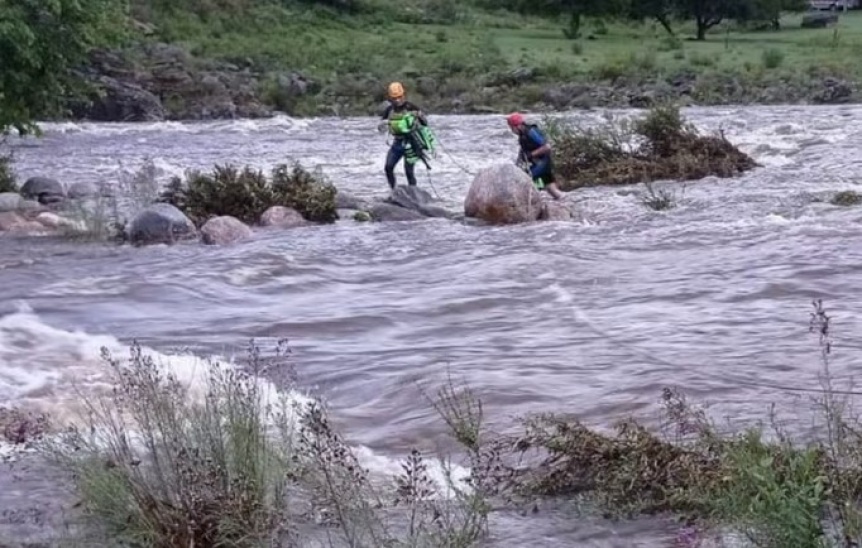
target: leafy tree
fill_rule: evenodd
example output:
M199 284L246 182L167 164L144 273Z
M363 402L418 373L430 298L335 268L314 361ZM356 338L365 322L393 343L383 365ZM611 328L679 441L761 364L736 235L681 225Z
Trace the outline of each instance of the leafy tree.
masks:
M674 0L632 0L627 10L628 17L636 20L655 19L666 30L669 35L673 36L674 34L671 24L671 20L676 10L677 6Z
M0 133L7 135L12 128L23 134L39 132L35 119L53 116L62 112L67 99L84 91L83 81L73 72L86 58L89 51L95 47L108 44L123 37L126 7L126 0L0 0L0 78Z
M799 12L808 10L808 0L748 0L743 6L737 15L737 19L743 22L763 22L768 24L773 30L780 30L780 17L782 12Z
M675 0L676 10L681 18L694 20L696 25L696 40L705 40L706 34L709 29L719 24L726 19L735 19L744 14L753 0Z

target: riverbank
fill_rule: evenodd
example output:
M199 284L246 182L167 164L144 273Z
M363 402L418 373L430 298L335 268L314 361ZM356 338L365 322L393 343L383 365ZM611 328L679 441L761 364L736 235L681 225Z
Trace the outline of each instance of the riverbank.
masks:
M312 7L299 9L266 5L233 14L228 10L202 15L191 12L138 13L133 38L122 51L94 53L84 74L106 92L92 104L71 104L71 118L101 121L184 120L269 117L276 111L295 116L359 116L377 113L388 81L403 80L411 99L436 114L496 113L516 109L540 112L598 107L644 108L669 99L682 105L831 104L859 102L862 77L853 53L862 43L862 12L840 14L837 25L826 28L801 28L802 14L783 17L781 30L748 30L730 25L715 27L704 42L691 40L693 24L675 24L673 37L656 24L586 22L581 39L566 39L557 20L483 11L467 6L448 11L428 8L403 12L381 7L349 15Z

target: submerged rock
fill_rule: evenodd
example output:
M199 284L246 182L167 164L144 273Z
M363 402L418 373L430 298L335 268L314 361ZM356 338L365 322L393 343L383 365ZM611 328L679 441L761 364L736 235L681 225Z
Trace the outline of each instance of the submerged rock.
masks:
M542 197L527 174L511 163L502 163L478 171L471 185L464 202L464 210L467 217L479 218L491 224L509 224L527 222L538 220L543 210Z
M292 208L281 206L272 206L265 211L261 216L260 223L263 226L270 227L289 228L307 225L308 223L299 212Z
M573 219L572 211L564 204L557 201L546 200L543 204L540 216L540 220L557 221L569 221Z
M195 226L189 218L173 205L165 203L156 203L143 210L132 219L128 231L128 238L134 245L143 245L164 243L171 244L196 237L197 233Z
M374 221L410 221L426 219L427 217L413 210L402 207L397 205L384 202L379 202L371 205L368 212Z
M200 229L203 243L209 245L226 245L252 236L252 231L249 227L234 217L228 216L220 216L208 220Z

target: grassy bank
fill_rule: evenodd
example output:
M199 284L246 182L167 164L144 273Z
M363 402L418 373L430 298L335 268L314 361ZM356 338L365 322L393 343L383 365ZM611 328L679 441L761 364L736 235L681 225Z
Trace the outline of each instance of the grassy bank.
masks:
M529 16L444 0L394 4L385 0L367 0L348 13L317 5L234 0L218 8L165 8L160 3L139 1L133 13L140 22L137 35L187 48L197 62L215 59L258 74L258 92L264 104L295 114L369 114L381 102L386 82L396 79L406 82L411 97L438 112L481 112L523 108L536 110L596 106L649 106L655 98L675 98L698 104L832 102L855 100L853 84L862 78L862 70L854 57L862 48L862 12L843 13L836 28L800 29L801 15L783 16L781 30L751 30L729 21L712 29L705 41L694 41L695 28L692 22L674 22L674 37L656 23L587 19L580 39L567 39L563 32L564 19ZM298 72L311 81L301 92L287 88L279 75Z

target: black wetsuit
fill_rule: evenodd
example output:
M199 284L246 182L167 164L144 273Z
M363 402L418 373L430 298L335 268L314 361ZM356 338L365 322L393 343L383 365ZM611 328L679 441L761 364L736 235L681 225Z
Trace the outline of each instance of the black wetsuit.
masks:
M400 160L404 157L406 150L405 145L412 136L400 135L393 135L394 139L387 155L385 167L385 172L390 188L396 187L396 180L394 172L395 167ZM418 106L408 101L406 101L400 105L390 103L384 111L381 118L388 121L390 117L404 114L408 112L417 113L417 119L422 125L426 125L426 119L418 112L421 112ZM405 161L404 168L409 185L414 186L417 184L415 174L415 164Z

